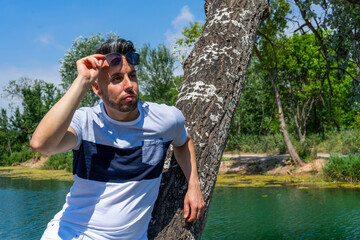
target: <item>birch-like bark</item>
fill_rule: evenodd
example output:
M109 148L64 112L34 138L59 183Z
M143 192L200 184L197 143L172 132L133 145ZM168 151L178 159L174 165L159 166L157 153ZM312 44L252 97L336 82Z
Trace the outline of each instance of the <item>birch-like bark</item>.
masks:
M187 187L186 180L170 151L167 156L172 156L170 163L165 163L165 170L163 174L159 197L155 205L150 224L148 234L149 239L200 239L207 219L209 206L215 185L221 159L229 133L233 116L237 106L254 44L257 31L261 22L269 13L269 4L267 0L207 0L204 5L207 18L202 35L197 42L193 50L184 65L184 75L181 89L175 104L183 113L186 119L189 132L195 144L201 188L206 206L202 219L191 223L186 223L183 217L183 202Z

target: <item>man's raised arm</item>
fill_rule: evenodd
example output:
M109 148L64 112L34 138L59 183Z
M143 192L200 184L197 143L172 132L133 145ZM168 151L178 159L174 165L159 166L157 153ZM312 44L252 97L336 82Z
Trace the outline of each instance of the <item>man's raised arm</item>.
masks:
M89 89L94 81L98 78L100 68L105 57L104 55L98 54L93 54L95 55L88 56L77 61L77 67L78 75L71 86L66 93L49 111L40 122L35 131L30 142L31 148L38 152L49 155L64 152L74 147L77 142L77 136L74 130L69 126L75 111L77 108L81 100Z
M198 219L202 216L205 203L204 203L200 187L199 177L198 176L194 145L192 140L188 134L188 139L182 146L176 147L174 145L174 153L175 157L181 168L187 180L188 184L188 189L184 201L184 217L188 223Z

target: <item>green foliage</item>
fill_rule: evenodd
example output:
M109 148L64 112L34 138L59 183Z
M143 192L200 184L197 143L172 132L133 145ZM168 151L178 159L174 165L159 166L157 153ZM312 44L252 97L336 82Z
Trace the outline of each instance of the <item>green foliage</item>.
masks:
M76 61L82 58L93 54L99 45L109 39L115 39L119 37L116 33L109 32L103 37L100 32L96 35L93 34L89 37L83 37L81 36L74 40L72 45L65 55L63 59L61 59L61 63L60 72L62 80L62 85L64 90L68 89L77 76L77 72ZM80 107L85 106L92 106L99 101L99 97L93 93L91 88L80 103Z
M9 117L4 109L1 110L1 114L0 127L1 131L0 136L0 157L5 158L8 164L20 161L22 161L21 156L26 156L25 152L29 150L29 140L39 122L50 108L57 102L60 97L60 91L54 84L46 82L42 80L33 80L26 78L21 78L18 80L9 81L9 85L4 88L4 90L9 98L14 99L18 99L22 105L22 113L19 107L13 108L13 114Z
M49 157L48 161L46 161L43 167L43 169L58 170L64 169L70 172L72 172L73 166L72 164L73 160L73 156L72 151L68 151L63 153L52 155Z
M31 147L27 146L24 146L23 148L18 151L12 153L11 155L7 156L6 155L2 157L0 161L0 165L3 166L15 165L20 163L25 162L31 158L35 157L33 156L37 156L40 155L29 148Z
M204 29L204 25L199 22L195 21L194 23L190 22L189 24L190 26L184 28L183 33L182 31L183 38L178 39L173 47L174 47L174 55L176 58L178 60L183 64L189 53L189 49L193 49L192 48L197 40L201 35Z
M239 135L231 134L228 139L226 146L225 151L241 152L258 153L281 154L286 152L286 147L283 141L280 133L270 135L244 135L246 134Z
M349 182L360 182L360 155L351 155L343 157L334 155L335 156L331 156L329 161L323 168L323 173L325 177L325 179L330 181Z
M160 103L164 103L172 106L174 102L179 90L182 79L182 76L175 76L173 75L175 68L174 64L176 59L171 55L170 51L164 44L160 44L157 48L151 48L150 44L145 44L140 51L141 57L140 64L137 69L137 75L139 80L141 93L141 100L150 101Z
M340 131L335 130L331 131L329 131L326 133L324 141L323 141L317 145L317 151L320 152L325 152L335 154L346 154L353 153L355 154L360 153L360 128L355 128L357 129L344 129Z
M278 132L278 124L274 124L276 106L274 101L272 88L270 82L266 79L262 72L256 71L255 66L260 63L257 57L253 56L250 63L242 92L234 118L233 118L231 134L241 134L250 135L248 134L259 135Z

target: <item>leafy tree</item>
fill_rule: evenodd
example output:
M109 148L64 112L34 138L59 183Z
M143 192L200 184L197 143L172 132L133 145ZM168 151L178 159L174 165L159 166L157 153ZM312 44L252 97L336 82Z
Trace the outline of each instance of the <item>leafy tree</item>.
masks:
M93 54L99 45L109 39L115 39L119 37L116 33L109 32L104 37L99 33L96 35L93 34L89 37L84 37L80 36L80 37L74 40L72 45L63 58L60 62L61 62L60 72L62 80L62 86L65 91L68 89L77 76L77 71L76 62L77 60L87 56ZM91 88L86 95L85 95L80 104L80 107L85 106L91 106L95 105L95 103L99 101L99 97L93 93Z
M231 134L235 135L239 134L260 135L275 131L278 132L279 128L275 128L270 124L273 122L275 115L275 110L276 106L273 98L273 94L271 84L266 79L263 72L259 72L255 67L259 64L259 59L255 56L253 56L250 62L250 66L249 66L241 97L232 123L233 125Z
M0 157L2 158L5 154L8 155L12 155L12 146L11 148L12 143L10 134L10 130L9 121L6 110L2 108L1 110L0 123Z
M1 115L0 127L3 133L6 133L6 136L1 135L0 140L3 144L6 142L7 149L3 149L1 153L3 157L11 156L15 152L23 152L18 154L13 158L24 160L30 154L29 141L30 137L34 131L39 122L50 108L61 98L60 90L52 83L48 83L42 80L32 80L28 78L21 78L18 80L10 81L8 86L4 90L9 98L21 100L22 112L19 107L15 108L14 112L10 118L7 118L6 111L2 110Z
M320 86L320 81L325 65L325 61L323 61L318 50L319 47L313 34L306 34L300 35L296 33L293 36L286 37L285 46L284 48L279 48L277 52L278 62L278 74L279 90L284 100L285 98L284 104L287 111L287 114L295 124L295 128L300 140L301 141L305 140L307 129L307 124L310 118L316 103L321 103L324 94L321 95Z
M142 100L151 101L159 103L165 103L171 106L174 102L179 89L182 78L181 76L174 76L175 64L175 58L171 55L170 51L164 44L160 44L157 48L151 48L150 44L146 44L140 49L141 59L140 64L137 69L137 73L140 84L140 87L142 94L141 96Z
M360 6L356 4L351 4L355 1L342 1L329 0L325 1L313 0L311 1L295 0L295 5L300 11L301 17L304 23L299 27L303 32L309 30L315 35L320 47L319 48L326 63L325 71L321 79L321 88L326 81L328 85L328 113L334 125L339 129L340 127L333 113L332 101L334 96L333 82L331 79L331 74L334 74L341 78L345 75L351 77L353 93L351 100L354 106L358 106L359 100L358 94L359 92L360 75L359 66L360 61L359 54L359 31L358 27L360 22ZM314 6L317 6L318 11L314 12ZM355 68L349 65L355 65Z

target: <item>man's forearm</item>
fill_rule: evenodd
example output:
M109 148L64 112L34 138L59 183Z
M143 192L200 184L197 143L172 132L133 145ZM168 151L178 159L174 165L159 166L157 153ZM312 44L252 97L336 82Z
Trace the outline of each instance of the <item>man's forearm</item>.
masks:
M188 135L188 139L184 145L179 147L174 147L174 151L175 157L181 168L188 182L188 190L185 196L184 203L184 217L188 223L189 222L200 219L203 213L204 208L205 204L203 200L197 169L194 144L190 137Z
M197 171L197 166L195 154L195 150L194 145L192 140L188 135L188 139L185 144L179 147L174 147L174 153L175 157L183 172L187 180L189 185L192 184L197 184L199 183L199 179Z
M69 126L74 113L81 100L88 90L90 86L86 86L87 82L78 77L73 83L69 89L66 93L49 111L44 117L39 124L36 129L32 137L30 144L33 149L44 154L52 154L57 152L57 148L60 142L63 138Z

